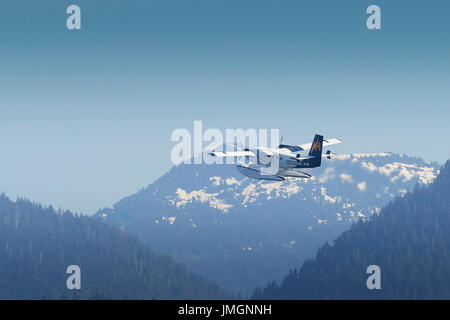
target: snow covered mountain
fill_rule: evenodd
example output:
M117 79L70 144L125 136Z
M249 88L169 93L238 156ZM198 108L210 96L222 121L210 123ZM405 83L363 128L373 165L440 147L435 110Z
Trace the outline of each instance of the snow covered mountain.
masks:
M358 219L366 219L375 214L394 197L403 195L417 184L430 184L438 174L438 164L427 163L420 159L391 153L341 155L332 160L324 161L323 166L312 171L313 176L310 180L289 178L284 182L260 181L241 176L233 165L181 165L173 167L169 172L143 190L118 202L112 207L98 211L97 216L107 222L137 235L157 251L170 254L177 260L184 263L192 271L214 281L232 293L240 292L247 295L257 286L263 286L270 280L280 280L291 268L300 266L304 260L313 256L318 248L326 241L331 241Z

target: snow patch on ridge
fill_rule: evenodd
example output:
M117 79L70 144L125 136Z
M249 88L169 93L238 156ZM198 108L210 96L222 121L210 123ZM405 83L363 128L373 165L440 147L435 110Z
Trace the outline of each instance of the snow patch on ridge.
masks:
M360 158L377 157L388 157L393 155L390 153L380 152L378 153L355 153L351 155L355 158Z
M186 205L194 201L209 204L209 206L213 208L221 211L227 213L232 206L232 205L226 203L222 200L217 198L220 193L208 193L204 190L195 190L189 193L184 190L185 189L177 188L176 195L175 199L170 200L170 203L178 208Z
M340 203L342 199L340 196L338 196L332 197L326 194L326 189L325 187L321 187L321 193L323 196L325 201L331 203Z
M353 181L353 180L352 176L348 174L343 173L339 175L339 176L343 183L346 182L352 183Z
M358 184L357 183L357 188L362 191L365 191L367 186L366 182L362 181L364 182L362 182Z

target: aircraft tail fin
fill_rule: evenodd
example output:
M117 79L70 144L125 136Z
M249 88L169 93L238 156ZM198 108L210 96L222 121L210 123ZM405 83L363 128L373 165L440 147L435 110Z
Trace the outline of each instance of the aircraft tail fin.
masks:
M316 166L320 166L321 164L322 153L323 145L323 136L316 134L313 141L311 148L309 152L309 156L311 156L315 157L314 161Z

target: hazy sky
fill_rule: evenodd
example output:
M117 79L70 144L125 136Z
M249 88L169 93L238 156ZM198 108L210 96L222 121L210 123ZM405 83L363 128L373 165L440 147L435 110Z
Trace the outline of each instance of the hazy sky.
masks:
M391 151L421 157L426 160L443 162L450 157L450 98L450 3L446 1L369 1L191 0L126 1L102 0L90 1L42 0L38 1L2 0L0 4L0 144L0 189L13 199L18 195L58 207L89 213L113 203L147 185L170 169L171 133L176 128L193 129L193 120L202 120L205 128L279 128L287 144L309 143L315 133L341 138L345 143L332 149L338 153ZM80 5L82 12L82 31L69 31L66 27L66 8L72 4ZM382 9L382 30L371 31L366 28L366 7L377 3Z

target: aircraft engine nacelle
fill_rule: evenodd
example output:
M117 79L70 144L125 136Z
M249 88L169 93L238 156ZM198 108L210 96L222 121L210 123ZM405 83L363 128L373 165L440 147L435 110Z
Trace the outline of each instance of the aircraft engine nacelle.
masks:
M261 150L258 150L257 153L257 163L264 166L266 165L270 165L271 162L273 157L265 152Z

